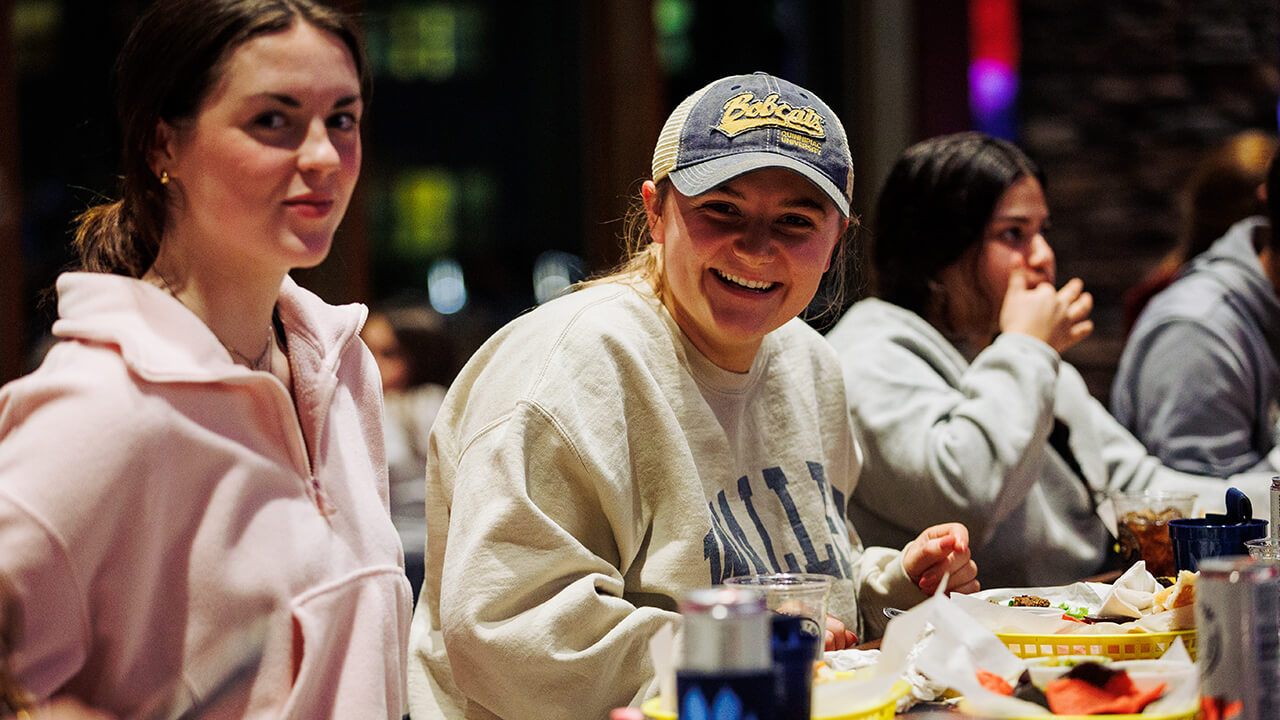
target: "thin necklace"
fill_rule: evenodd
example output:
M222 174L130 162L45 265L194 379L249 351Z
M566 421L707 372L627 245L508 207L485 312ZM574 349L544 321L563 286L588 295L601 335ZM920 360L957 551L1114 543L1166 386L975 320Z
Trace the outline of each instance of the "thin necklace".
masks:
M268 334L265 346L256 359L250 358L224 342L214 333L215 338L234 359L238 359L252 370L273 373L273 357L271 357L273 329ZM189 310L192 310L175 292L165 276L153 265L151 269L160 280L164 288L172 297Z

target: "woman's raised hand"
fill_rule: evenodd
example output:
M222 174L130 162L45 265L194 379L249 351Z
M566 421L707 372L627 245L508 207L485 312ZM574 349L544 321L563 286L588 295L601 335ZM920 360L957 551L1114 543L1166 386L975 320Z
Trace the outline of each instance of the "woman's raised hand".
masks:
M1043 282L1028 288L1027 272L1020 258L1010 270L1008 286L1001 309L999 323L1002 332L1026 334L1044 341L1060 353L1089 336L1093 330L1093 322L1089 318L1093 304L1091 293L1084 292L1082 280L1075 278L1069 281L1060 289L1055 290L1049 282Z
M937 590L944 576L948 577L947 592L972 593L979 589L976 565L970 555L969 538L966 526L959 523L946 523L927 528L914 540L905 547L903 554L903 567L907 574L923 592L930 595Z

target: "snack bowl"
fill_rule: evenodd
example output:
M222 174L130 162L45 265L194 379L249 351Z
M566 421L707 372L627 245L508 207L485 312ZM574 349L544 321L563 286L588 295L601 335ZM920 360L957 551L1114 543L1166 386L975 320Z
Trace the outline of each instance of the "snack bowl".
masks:
M1063 675L1079 664L1085 662L1094 662L1099 664L1108 665L1112 662L1109 657L1097 655L1049 655L1026 659L1025 664L1033 684L1042 688L1050 681Z

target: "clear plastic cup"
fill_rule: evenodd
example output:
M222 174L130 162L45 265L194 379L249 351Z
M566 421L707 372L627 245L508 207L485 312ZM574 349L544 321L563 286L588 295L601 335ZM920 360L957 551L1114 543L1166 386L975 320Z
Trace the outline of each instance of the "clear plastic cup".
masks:
M779 613L803 617L802 631L814 636L816 645L815 656L820 656L824 645L827 611L827 601L833 578L829 575L798 573L774 573L740 576L727 579L726 584L753 586L764 590L768 609Z
M1256 560L1280 561L1280 538L1268 537L1263 537L1245 541L1245 545L1248 551L1250 556Z
M1131 565L1139 560L1144 560L1148 571L1155 577L1170 577L1176 575L1175 556L1167 524L1169 520L1190 517L1194 509L1196 496L1190 493L1148 491L1146 492L1113 494L1111 498L1115 513L1120 545L1120 554L1126 565Z

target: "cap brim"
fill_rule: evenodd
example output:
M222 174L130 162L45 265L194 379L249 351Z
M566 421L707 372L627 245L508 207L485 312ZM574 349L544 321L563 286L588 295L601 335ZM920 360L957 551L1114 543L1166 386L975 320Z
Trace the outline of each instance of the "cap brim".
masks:
M738 153L710 159L692 166L672 171L669 176L676 189L685 196L694 196L702 194L737 177L760 169L776 167L791 170L808 180L829 197L843 218L849 218L851 210L849 201L838 187L814 167L788 156L772 152L762 151Z

